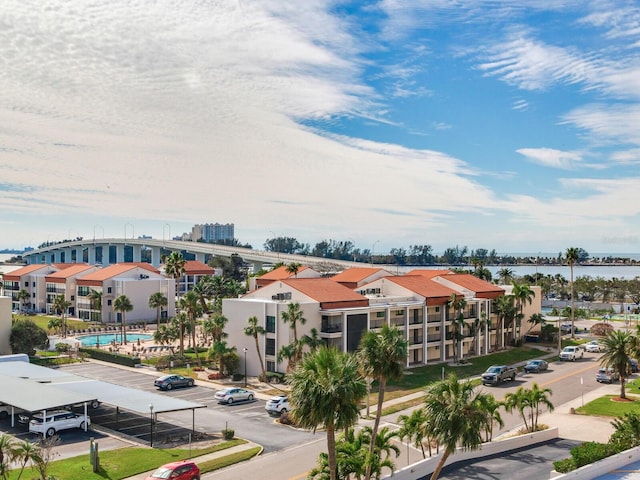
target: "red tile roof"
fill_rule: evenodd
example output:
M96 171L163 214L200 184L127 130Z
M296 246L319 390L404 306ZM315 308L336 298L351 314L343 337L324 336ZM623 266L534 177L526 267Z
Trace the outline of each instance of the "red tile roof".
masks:
M341 304L354 302L358 304L353 306L368 306L368 299L354 291L328 278L317 278L295 279L290 279L282 280L283 283L295 289L321 303Z
M364 280L369 277L383 270L384 269L372 267L354 267L343 271L331 277L332 280L340 283L357 282ZM391 275L390 273L387 274Z
M454 272L450 270L446 269L415 269L410 271L405 275L420 275L428 278L432 278L435 276L453 274Z
M55 283L57 281L63 281L70 277L80 274L95 267L91 266L87 264L73 264L68 267L61 270L53 273L45 277L45 281L51 281Z
M149 264L144 262L138 263L125 263L113 264L90 273L77 280L79 285L93 285L97 282L103 282L103 281L121 274L136 268L141 268L155 273L159 273L159 271Z
M270 271L259 277L260 280L281 280L291 278L295 278L294 274L287 272L287 265L283 265ZM298 271L298 274L303 271L311 267L307 266L301 266Z
M430 278L420 275L407 275L401 276L384 277L386 281L393 282L418 294L419 295L426 298L427 305L442 304L443 300L448 301L453 293L459 294L459 292L435 282Z
M3 280L13 281L19 281L21 276L27 275L42 269L46 268L51 269L51 266L46 264L31 264L12 271L9 273L3 275Z
M191 260L185 262L184 268L187 275L215 275L215 269L198 260Z
M451 275L443 276L444 279L476 293L476 296L482 298L495 298L504 294L505 290L499 286L478 278L470 274L453 274Z

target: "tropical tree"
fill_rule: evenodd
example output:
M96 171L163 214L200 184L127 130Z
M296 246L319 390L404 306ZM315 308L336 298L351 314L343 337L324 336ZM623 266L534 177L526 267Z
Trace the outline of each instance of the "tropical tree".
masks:
M625 414L620 418L615 418L611 423L615 430L610 439L610 443L614 444L622 451L630 449L640 445L640 415L635 412L630 412Z
M509 393L505 396L504 405L506 410L511 413L514 409L519 412L524 422L526 432L536 432L538 425L538 419L540 412L542 406L546 406L550 412L555 408L548 398L552 393L551 389L547 388L542 389L534 382L532 388L528 390L521 386L514 392Z
M392 474L396 466L390 458L392 453L395 454L396 459L400 455L400 451L397 445L393 444L393 439L399 437L400 433L398 430L391 430L386 426L380 429L375 436L371 426L365 426L360 430L359 434L363 436L363 443L369 445L369 450L371 453L371 445L373 445L373 454L367 455L365 477L368 475L372 478L378 479L381 477L383 468L389 468Z
M102 321L101 310L102 312L102 291L93 289L90 289L87 296L90 302L90 309L99 311L100 313L99 319Z
M201 366L201 362L198 349L196 330L196 321L202 313L202 308L200 304L198 294L192 290L188 291L180 298L179 303L180 308L186 313L190 328L189 329L191 336L191 341L195 354L198 366Z
M294 345L294 356L289 360L290 364L290 369L293 369L302 356L302 349L298 339L297 328L298 324L303 325L306 323L306 318L304 318L302 310L298 302L292 302L287 305L287 310L281 313L281 317L284 324L289 324L293 334L293 338L292 345Z
M578 261L580 257L580 253L578 248L574 247L569 247L566 251L565 256L566 260L570 267L570 285L571 291L570 295L571 307L571 338L574 339L575 337L574 324L575 326L574 301L574 264Z
M244 328L245 335L252 337L254 340L255 346L259 360L260 366L262 371L262 375L261 379L265 382L267 377L262 355L261 352L259 342L259 336L266 334L266 330L262 326L258 324L258 320L256 316L253 316L248 319L248 326Z
M514 304L513 297L510 295L503 295L498 297L495 304L495 311L498 317L499 329L499 333L496 337L496 350L500 347L499 342L501 338L504 338L504 332L507 331L508 344L512 337L512 333L509 333L518 310Z
M72 304L70 301L67 301L64 294L60 294L54 298L53 307L54 311L55 311L61 315L62 327L62 336L66 337L67 332L66 323L66 317L68 310Z
M62 319L53 317L49 319L47 327L50 331L53 330L55 334L57 334L61 333L62 327Z
M9 472L12 466L11 464L15 457L15 452L14 437L4 433L0 435L0 477L3 480L7 480Z
M505 285L509 283L513 280L514 276L514 271L510 268L505 267L500 269L497 273L499 279L503 285Z
M469 380L460 381L456 375L452 375L445 380L434 383L428 387L425 400L425 413L430 419L429 426L431 435L444 447L443 453L430 479L436 480L449 457L454 454L458 445L466 450L477 450L482 442L482 433L486 427L487 417L483 407L484 403L483 398L487 394L475 391L473 383Z
M161 292L156 292L151 294L149 298L148 303L149 308L156 308L157 329L159 330L160 326L161 312L163 308L167 307L168 303L167 297Z
M300 263L292 262L286 266L286 271L288 274L293 275L297 278L297 274L300 270L302 266Z
M629 374L629 359L633 357L637 350L637 343L636 338L628 332L621 330L613 330L606 335L601 341L605 350L600 359L601 365L606 368L611 368L619 372L620 378L620 398L626 399L626 393L625 384Z
M300 344L309 347L310 351L313 351L320 347L320 346L325 345L325 341L320 337L319 331L315 328L311 328L309 334L303 335L300 339Z
M49 339L46 331L38 326L36 323L29 319L21 319L13 322L9 341L11 348L13 354L22 353L30 356L34 355L37 349L47 349L49 346Z
M426 439L428 443L429 453L431 456L431 440L427 426L429 420L423 408L418 408L413 410L410 415L401 415L398 417L401 427L399 431L399 437L413 442L413 447L420 448L424 459L426 457L426 453L424 447L424 440Z
M401 379L406 364L408 344L403 332L397 328L385 324L380 331L370 330L362 337L357 355L363 371L370 377L378 382L378 399L376 415L371 436L376 437L382 413L382 407L387 381ZM369 464L365 476L366 480L370 479L371 471ZM372 444L369 451L370 458L374 453L374 445Z
M202 276L192 290L197 296L199 300L201 307L203 313L209 313L210 309L207 301L212 299L214 295L213 281L213 277L209 276Z
M301 361L288 377L291 388L290 400L292 404L292 415L295 422L302 427L315 430L319 425L326 431L327 445L327 455L330 480L337 480L336 443L336 430L351 428L357 423L359 416L359 403L367 393L364 379L359 373L358 363L355 357L348 353L339 352L336 348L324 346L303 357Z
M475 318L471 324L470 323L470 328L472 336L472 341L470 349L470 353L476 354L476 346L478 337L481 331L490 325L490 321L487 316L486 312L481 312L479 318Z
M522 283L518 283L514 282L513 285L512 295L516 303L516 307L518 311L516 319L517 331L516 338L520 338L520 328L522 320L524 317L524 305L527 303L531 304L535 296L534 292L529 285Z
M227 365L225 365L225 358L231 353L236 352L236 346L229 347L226 341L222 340L214 343L208 352L209 356L217 360L219 372L222 374L230 373L227 370Z
M182 311L176 314L175 318L177 329L179 343L178 348L178 354L180 357L184 357L184 338L186 329L186 325L188 324L189 319L186 312Z
M31 297L31 294L26 290L25 289L21 289L17 294L17 299L22 305L23 310L26 311L27 309L27 305L30 301Z
M492 441L493 431L495 425L502 427L504 426L504 422L500 414L500 408L504 405L503 402L496 400L493 395L486 395L481 397L482 407L486 415L485 434L485 442L489 442Z
M115 299L113 303L113 307L114 311L121 313L121 330L123 343L126 345L127 344L126 329L126 313L133 310L133 306L129 298L125 295L120 295Z
M165 255L161 258L164 265L164 274L175 279L175 298L179 297L179 279L184 276L186 261L180 251L173 251L169 256Z
M15 445L13 453L14 455L14 460L19 464L20 468L17 478L19 480L25 468L28 463L36 464L40 459L40 448L37 444L25 439Z
M463 331L465 324L464 313L464 309L467 303L464 297L460 296L455 293L452 293L448 303L450 307L454 310L454 317L451 323L451 332L454 345L454 362L459 362L461 358L461 350L463 335Z
M528 321L530 325L526 333L528 333L533 327L537 326L541 327L545 325L546 321L544 316L540 313L533 313L528 320Z

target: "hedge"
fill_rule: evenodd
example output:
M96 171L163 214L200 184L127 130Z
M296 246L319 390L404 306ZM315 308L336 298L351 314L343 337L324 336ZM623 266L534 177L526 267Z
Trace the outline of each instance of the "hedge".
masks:
M94 359L127 366L134 367L142 362L139 357L131 357L123 355L117 355L97 349L85 348L79 348L79 352L86 354L90 357Z

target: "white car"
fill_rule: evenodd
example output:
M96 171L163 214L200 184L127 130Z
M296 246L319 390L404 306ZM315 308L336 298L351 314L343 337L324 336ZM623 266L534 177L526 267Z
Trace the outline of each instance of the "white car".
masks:
M229 387L218 391L215 393L214 397L219 403L223 403L230 404L237 401L252 401L255 395L252 391L241 388L233 387Z
M85 422L85 416L77 414L73 412L65 410L53 410L47 412L45 420L41 413L34 414L29 424L29 432L33 433L37 433L47 437L51 437L62 430L77 428L83 429L90 424L90 419L87 415Z
M290 411L290 407L289 403L288 396L284 395L279 395L271 398L266 402L265 409L269 414L279 414Z
M584 357L584 350L576 346L566 346L561 352L559 356L560 360L568 360L575 361Z
M592 353L597 353L602 352L603 348L596 339L592 341L588 342L585 346L586 351Z

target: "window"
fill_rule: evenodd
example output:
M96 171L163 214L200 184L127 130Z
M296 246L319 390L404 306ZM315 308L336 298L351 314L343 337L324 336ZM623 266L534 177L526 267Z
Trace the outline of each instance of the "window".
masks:
M112 287L108 287L107 289L107 293L110 294L112 293Z
M440 312L440 307L438 306L435 307L435 312L438 313Z
M276 354L275 349L276 351L275 344L275 339L266 338L266 342L265 349L265 354L268 355L275 356Z
M27 281L25 281L24 284L25 287L28 287L29 286L29 282Z
M270 372L275 372L276 370L276 366L275 362L271 361L267 361L266 364L266 370Z
M112 300L110 299L107 300L107 305L110 306L112 305Z
M265 328L266 332L271 333L275 333L276 325L276 320L275 316L266 315L266 324Z
M395 311L395 316L400 316L404 315L404 310L399 310Z
M36 282L34 282L36 281L32 282L32 286L35 287L36 286Z
M385 312L383 311L379 312L376 312L376 318L384 318L385 316Z
M72 294L70 300L73 301L75 300L75 296L73 295Z

